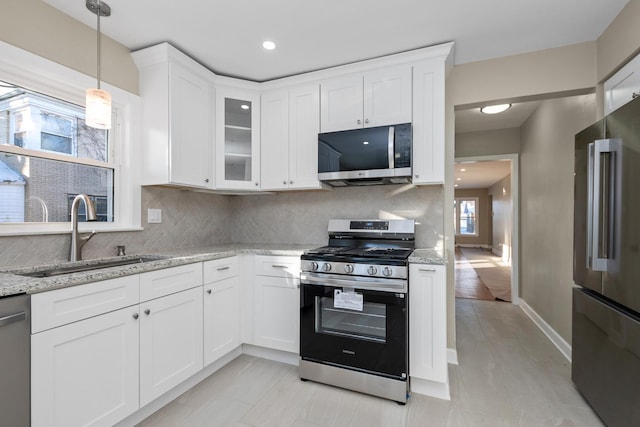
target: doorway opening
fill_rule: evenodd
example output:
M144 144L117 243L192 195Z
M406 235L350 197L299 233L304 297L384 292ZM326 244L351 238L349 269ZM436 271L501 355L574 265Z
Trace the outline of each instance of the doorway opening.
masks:
M513 154L502 155L456 158L455 162L454 217L456 256L455 281L456 297L490 300L506 301L519 304L518 285L518 154Z

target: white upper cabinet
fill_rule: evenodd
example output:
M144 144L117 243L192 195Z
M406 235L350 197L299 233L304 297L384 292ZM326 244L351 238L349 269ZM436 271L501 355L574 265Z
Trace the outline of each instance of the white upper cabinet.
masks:
M172 185L202 188L213 188L213 122L214 118L213 107L213 74L168 44L164 43L132 53L139 70L143 117L142 181L144 185Z
M258 92L241 89L221 87L216 87L216 189L229 189L260 190L260 100Z
M321 187L317 177L317 137L319 130L319 88L317 84L292 87L288 90L277 90L263 93L261 100L261 186L262 190L316 189Z
M326 80L321 83L321 131L326 132L401 123L411 122L412 94L411 65L402 65L372 70L362 74L353 74L334 78Z
M638 55L624 66L604 83L605 99L605 106L604 111L605 115L610 113L620 107L624 105L640 95L640 55Z
M445 78L446 64L441 57L417 63L413 68L413 158L412 163L414 184L444 184L445 144Z

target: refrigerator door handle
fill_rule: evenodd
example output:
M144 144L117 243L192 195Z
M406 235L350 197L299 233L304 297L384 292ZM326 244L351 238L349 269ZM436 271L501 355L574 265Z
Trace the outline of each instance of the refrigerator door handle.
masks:
M613 258L614 238L615 201L617 174L616 168L620 144L620 140L612 139L597 140L589 146L589 187L588 224L587 237L588 241L587 250L587 264L593 271L608 271Z

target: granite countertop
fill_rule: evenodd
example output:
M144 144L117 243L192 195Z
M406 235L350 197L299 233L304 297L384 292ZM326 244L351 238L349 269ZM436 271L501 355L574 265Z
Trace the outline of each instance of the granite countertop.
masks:
M190 248L156 252L151 255L144 254L128 255L124 257L115 257L37 266L8 268L0 271L0 297L24 293L31 294L109 279L198 262L224 258L244 253L262 255L299 256L306 250L313 248L308 245L274 244L231 244L217 246ZM98 264L104 261L135 259L140 257L158 258L147 262L98 269L46 277L33 277L20 275L15 273L33 273L54 268L80 266Z
M279 244L231 244L225 245L181 249L165 251L160 251L150 255L140 254L75 262L68 262L28 267L17 267L0 270L0 297L24 293L31 294L130 275L193 263L224 258L244 253L249 254L262 255L299 256L306 250L313 248L313 246L305 245ZM148 262L102 268L47 277L32 277L19 274L32 273L54 268L90 265L112 260L132 260L141 257L153 258ZM446 264L445 258L436 249L416 249L409 258L409 263L442 265Z
M446 261L441 252L435 249L417 249L409 256L409 263L418 264L446 265Z

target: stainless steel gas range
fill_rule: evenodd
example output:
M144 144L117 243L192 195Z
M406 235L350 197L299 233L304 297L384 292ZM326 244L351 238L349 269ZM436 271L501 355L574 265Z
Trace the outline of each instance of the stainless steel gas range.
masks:
M328 227L329 237L328 245L304 253L301 257L300 376L304 380L312 380L382 397L404 404L407 398L408 361L408 258L415 246L415 225L413 220L331 220Z

